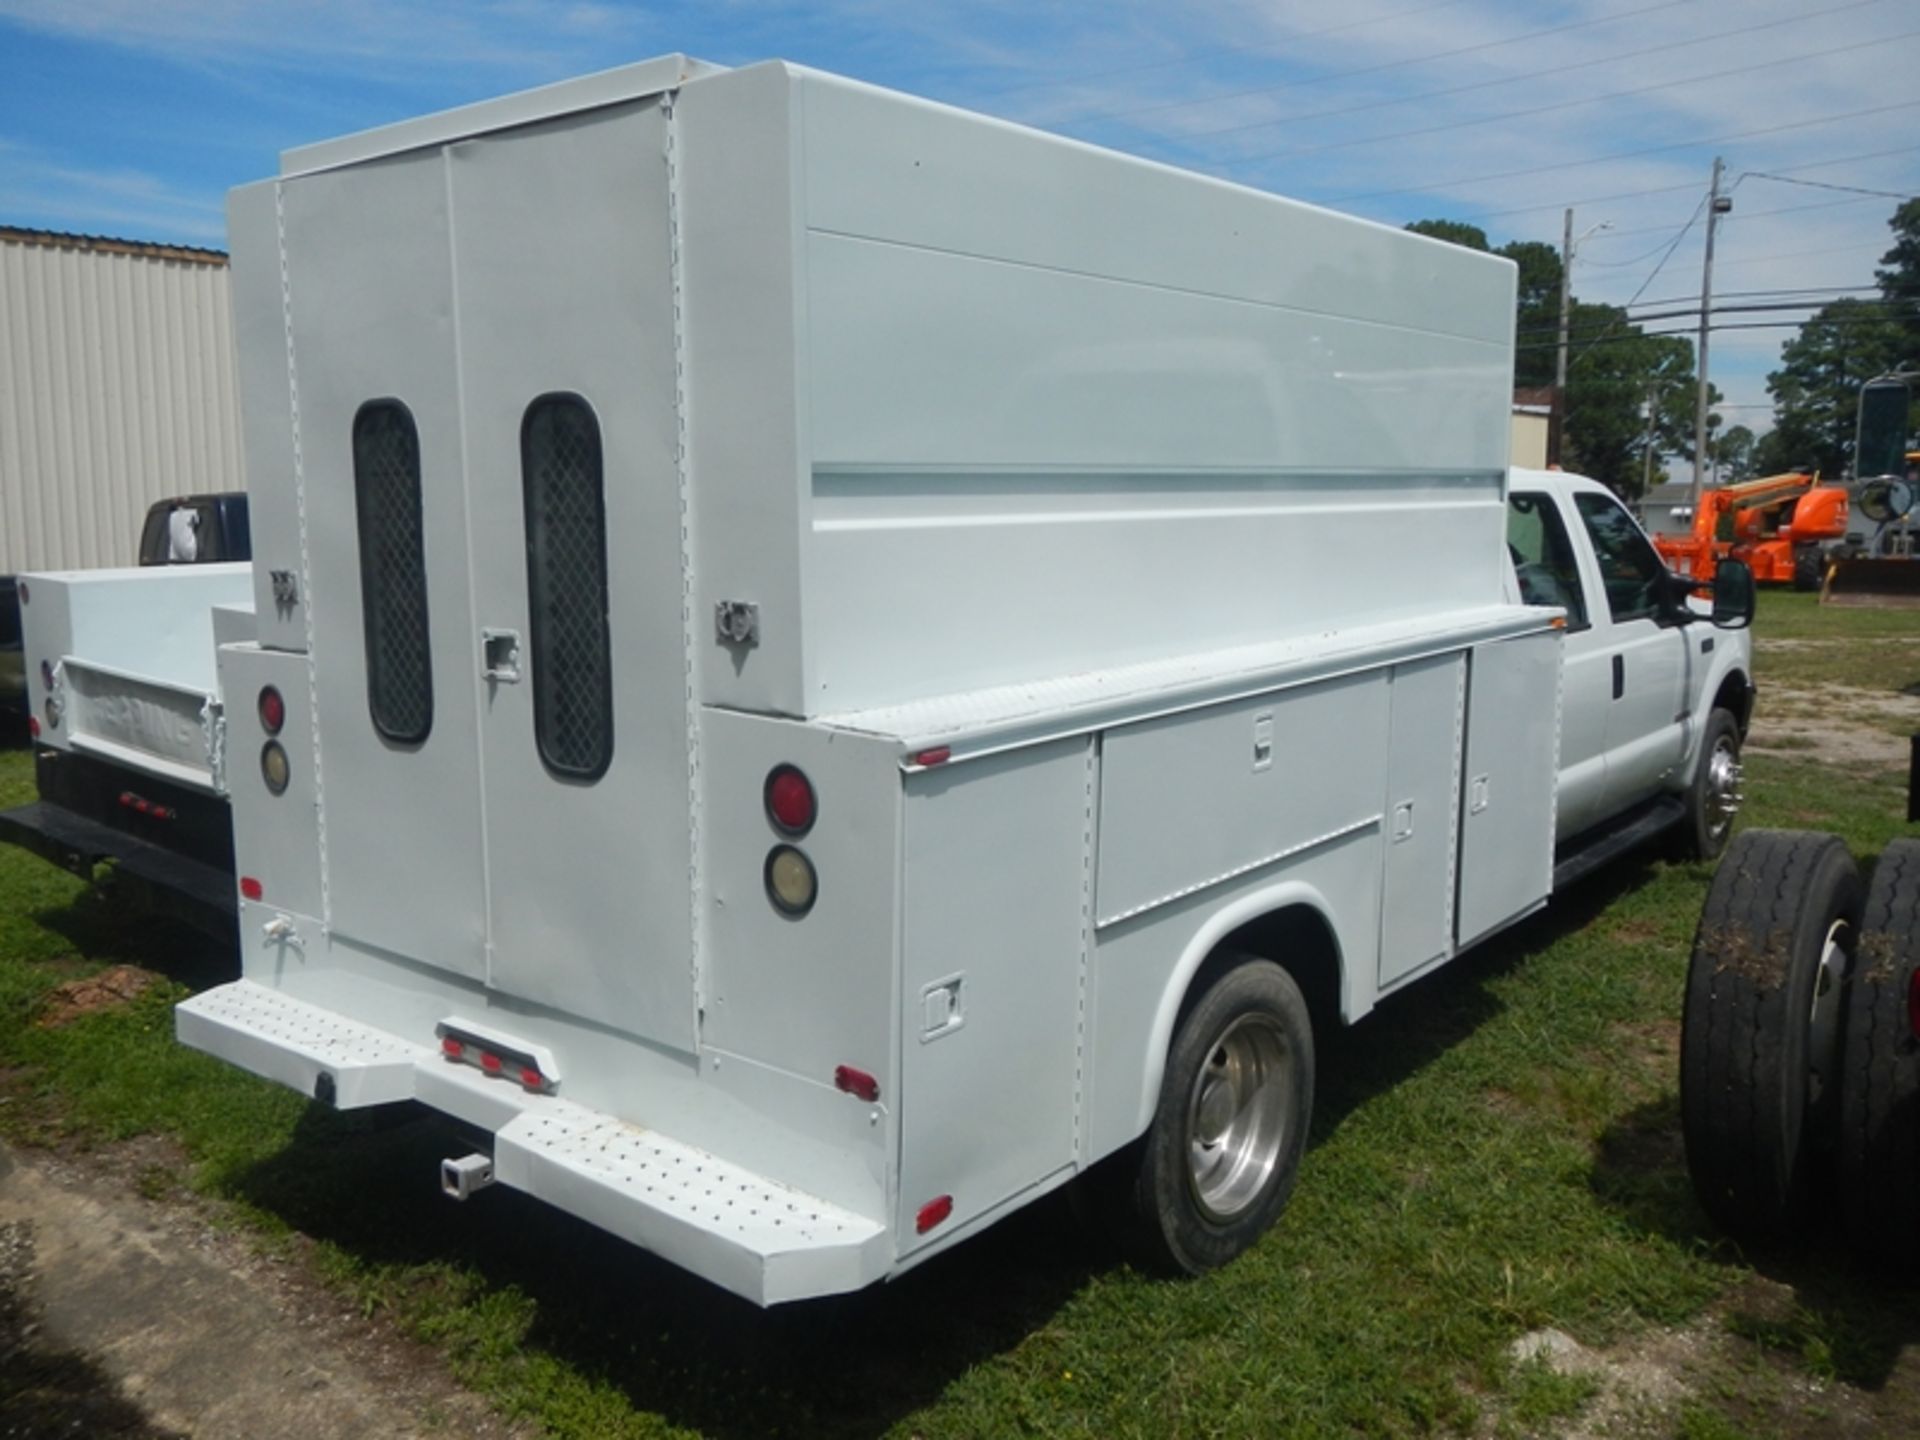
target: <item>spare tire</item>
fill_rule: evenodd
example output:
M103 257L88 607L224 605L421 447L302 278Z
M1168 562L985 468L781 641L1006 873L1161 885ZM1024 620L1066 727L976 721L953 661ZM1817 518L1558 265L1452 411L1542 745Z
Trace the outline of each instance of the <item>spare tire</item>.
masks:
M1748 1245L1777 1248L1792 1244L1802 1230L1818 1153L1829 1146L1836 1126L1841 1011L1846 973L1858 942L1862 897L1858 868L1839 838L1818 833L1748 830L1735 837L1716 873L1695 935L1682 1023L1681 1098L1685 1149L1696 1194L1718 1228Z
M1920 840L1904 839L1890 843L1874 870L1865 905L1857 969L1846 1004L1839 1149L1842 1212L1850 1241L1864 1261L1909 1272L1920 1269L1920 1062L1920 992Z

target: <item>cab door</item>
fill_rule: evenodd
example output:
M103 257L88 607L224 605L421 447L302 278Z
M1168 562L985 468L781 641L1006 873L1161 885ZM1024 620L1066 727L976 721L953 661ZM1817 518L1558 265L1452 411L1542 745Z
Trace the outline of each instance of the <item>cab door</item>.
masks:
M1685 757L1689 717L1686 707L1688 654L1683 627L1665 592L1665 566L1637 523L1612 495L1599 491L1578 490L1572 496L1576 515L1591 546L1590 560L1597 598L1606 613L1595 618L1602 631L1609 699L1605 711L1606 780L1603 814L1610 817L1657 794Z
M1564 608L1567 618L1560 712L1561 727L1555 840L1575 835L1603 817L1608 761L1607 729L1610 705L1610 625L1595 625L1589 589L1568 527L1580 523L1561 509L1554 496L1543 491L1515 490L1508 495L1508 547L1524 604Z

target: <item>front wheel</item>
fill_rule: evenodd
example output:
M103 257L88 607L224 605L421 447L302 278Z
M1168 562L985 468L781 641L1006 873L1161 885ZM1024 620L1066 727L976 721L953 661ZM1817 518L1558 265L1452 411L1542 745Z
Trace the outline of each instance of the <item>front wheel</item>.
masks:
M1313 1035L1306 1002L1294 980L1276 964L1243 957L1209 986L1183 1017L1173 1039L1154 1117L1119 1200L1120 1236L1137 1260L1156 1270L1196 1275L1225 1264L1252 1246L1283 1211L1295 1182L1311 1116L1314 1084Z
M1709 713L1693 778L1686 795L1686 814L1676 833L1677 848L1684 859L1716 860L1727 847L1742 798L1741 739L1738 722L1730 711L1717 707Z

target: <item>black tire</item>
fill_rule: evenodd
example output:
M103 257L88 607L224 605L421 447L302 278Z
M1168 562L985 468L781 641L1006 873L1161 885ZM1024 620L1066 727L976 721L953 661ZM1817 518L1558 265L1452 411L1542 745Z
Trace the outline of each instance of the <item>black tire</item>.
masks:
M1681 1098L1685 1148L1695 1192L1715 1225L1744 1243L1764 1249L1790 1246L1800 1234L1821 1153L1837 1135L1839 1032L1845 971L1858 940L1862 901L1858 868L1838 838L1809 832L1747 831L1736 837L1722 860L1701 915L1690 963L1682 1027Z
M1727 709L1716 707L1709 713L1686 798L1686 816L1674 829L1674 849L1682 859L1711 860L1720 856L1728 845L1741 799L1740 730L1736 717Z
M1187 1006L1175 1031L1153 1120L1144 1139L1117 1164L1107 1187L1113 1228L1124 1249L1141 1267L1169 1274L1200 1274L1225 1264L1250 1248L1281 1214L1294 1187L1310 1124L1314 1084L1314 1048L1308 1007L1295 981L1276 964L1248 957L1228 957L1230 966ZM1232 1143L1236 1125L1246 1130L1246 1145Z
M1806 593L1819 590L1825 574L1825 557L1817 546L1808 545L1804 547L1796 547L1794 558L1793 587L1795 591Z
M1909 1009L1920 964L1920 839L1892 841L1876 865L1867 894L1857 966L1846 1004L1839 1152L1841 1186L1840 1203L1850 1241L1864 1263L1914 1273L1920 1270L1920 1228L1914 1221L1920 1206L1920 1044Z

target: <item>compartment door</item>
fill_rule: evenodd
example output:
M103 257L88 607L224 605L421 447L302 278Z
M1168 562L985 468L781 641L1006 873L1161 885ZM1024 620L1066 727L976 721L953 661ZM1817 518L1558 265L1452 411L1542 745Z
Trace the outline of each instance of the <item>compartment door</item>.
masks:
M1461 797L1461 848L1457 933L1460 948L1545 902L1551 888L1555 788L1558 757L1558 709L1562 644L1559 632L1548 632L1478 645L1471 652L1468 686L1467 760Z
M1379 978L1382 987L1452 952L1458 822L1468 657L1462 652L1399 665L1390 673L1391 730L1385 820L1386 863Z
M467 141L448 149L474 599L466 650L479 700L490 931L489 982L497 990L684 1050L694 1046L687 702L664 122L652 101Z
M290 762L316 770L327 921L350 939L479 980L485 972L485 916L468 566L447 191L438 150L288 181L282 191L286 277L308 551L307 590L318 744Z

